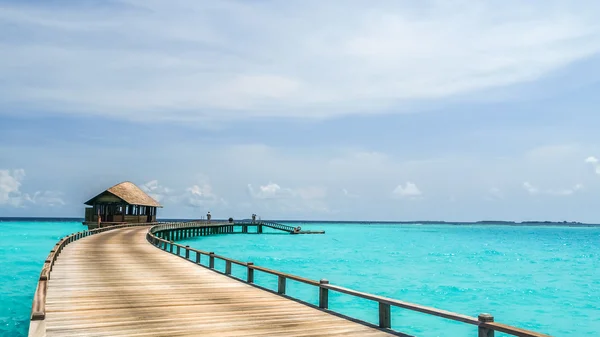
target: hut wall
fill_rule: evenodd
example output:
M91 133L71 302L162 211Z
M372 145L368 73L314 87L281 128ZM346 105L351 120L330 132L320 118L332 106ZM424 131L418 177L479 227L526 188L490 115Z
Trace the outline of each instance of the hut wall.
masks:
M93 211L93 208L85 208L85 222L97 220L95 218L95 215Z

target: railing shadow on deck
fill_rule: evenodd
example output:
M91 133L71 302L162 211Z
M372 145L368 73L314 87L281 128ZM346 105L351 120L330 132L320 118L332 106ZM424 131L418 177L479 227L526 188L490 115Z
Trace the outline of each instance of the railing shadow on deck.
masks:
M210 252L204 251L175 243L171 240L159 237L168 233L168 238L182 238L199 235L205 235L223 233L232 233L228 229L220 232L219 227L226 226L232 227L233 223L215 223L211 224L198 222L190 222L186 223L167 223L154 226L147 232L147 240L156 247L162 250L179 256L202 266L202 256L208 257L208 268L238 280L275 293L273 290L254 284L254 275L255 271L267 273L278 277L277 294L290 298L286 293L286 283L288 279L316 287L319 292L319 308L329 311L329 290L377 302L379 306L379 327L404 336L401 332L391 330L391 306L426 314L472 325L477 326L478 337L493 337L495 331L521 337L550 337L550 335L527 330L504 324L495 322L493 315L482 313L477 317L473 317L439 309L358 291L330 284L328 280L324 279L317 281L255 265L251 262L243 262ZM232 275L232 265L239 265L247 268L246 279L239 278ZM215 270L215 262L216 258L225 262L224 271ZM299 302L312 306L311 304L299 299L293 299ZM352 319L368 325L372 324L358 319ZM203 232L209 228L218 228L211 232ZM338 313L330 312L339 316L347 317ZM179 235L172 235L173 231ZM180 255L183 249L184 256Z

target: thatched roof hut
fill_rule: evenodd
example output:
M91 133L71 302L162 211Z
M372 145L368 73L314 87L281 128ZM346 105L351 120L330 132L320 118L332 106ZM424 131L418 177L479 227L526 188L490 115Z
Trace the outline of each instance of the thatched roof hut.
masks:
M129 205L134 205L154 207L163 207L158 202L148 195L132 182L126 181L111 187L88 201L84 204L91 206L99 199L106 199L105 196L113 196L119 198L123 202Z
M105 223L133 223L156 222L156 210L163 207L159 203L131 182L126 181L111 187L85 202L85 205L93 206L86 208L84 224L91 228L94 224Z

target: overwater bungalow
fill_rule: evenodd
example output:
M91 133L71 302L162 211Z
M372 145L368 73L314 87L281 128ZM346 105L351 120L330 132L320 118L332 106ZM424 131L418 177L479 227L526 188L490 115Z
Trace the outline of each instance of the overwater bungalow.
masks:
M144 192L136 185L128 181L113 186L85 202L85 205L90 206L85 208L85 219L83 223L90 229L106 225L112 225L124 223L145 223L156 222L157 208L163 208L158 202Z

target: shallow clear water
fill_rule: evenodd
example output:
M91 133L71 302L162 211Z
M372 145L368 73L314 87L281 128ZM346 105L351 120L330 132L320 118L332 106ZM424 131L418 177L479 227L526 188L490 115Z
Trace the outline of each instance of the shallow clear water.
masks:
M491 312L498 321L559 336L592 336L600 333L600 228L551 227L412 225L302 224L303 229L326 229L326 235L250 234L218 235L182 241L195 247L259 265L314 279L327 278L333 284L474 316L482 312ZM26 336L31 300L43 261L54 244L63 236L83 229L81 222L0 222L0 336ZM474 327L393 308L393 325L395 329L421 336L475 336ZM372 302L330 292L330 308L375 323L377 319L377 306ZM289 281L287 292L316 305L317 301L316 288ZM256 271L256 283L276 289L276 277ZM245 269L233 266L233 274L245 278ZM217 263L218 268L224 269L223 263Z
M600 228L548 227L413 225L302 224L303 229L326 229L326 235L304 235L272 234L266 235L240 234L203 237L182 241L190 246L266 267L317 280L324 278L336 285L474 316L484 312L494 314L496 321L559 336L600 335ZM459 336L476 335L475 327L401 309L393 309L392 324L395 329L420 336ZM370 301L358 299L347 295L330 293L330 309L374 323L378 320L377 305ZM289 281L287 293L317 305L317 290L313 287ZM256 283L277 290L276 276L256 272ZM239 277L246 277L244 267L233 267L233 274ZM224 269L223 262L216 267Z
M85 229L80 222L45 222L21 221L17 222L0 222L0 337L27 336L32 301L39 276L45 259L58 240L68 234Z

